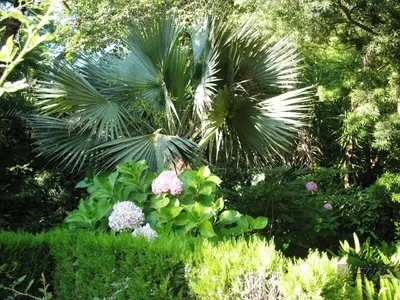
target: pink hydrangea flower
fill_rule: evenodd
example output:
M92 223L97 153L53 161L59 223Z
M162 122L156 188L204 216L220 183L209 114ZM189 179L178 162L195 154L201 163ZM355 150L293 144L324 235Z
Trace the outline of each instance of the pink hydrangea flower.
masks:
M180 180L176 177L177 178L173 178L170 183L170 191L172 195L178 195L182 193L183 191L183 184L181 180Z
M324 203L324 208L329 209L327 210L332 210L333 208L332 204L328 203L326 203L325 205Z
M178 195L182 193L183 189L183 184L182 182L173 171L163 171L152 183L152 192L155 194L159 194L169 192L173 195Z
M306 187L307 191L312 192L316 191L318 189L317 184L312 181L310 183L309 181L306 185Z

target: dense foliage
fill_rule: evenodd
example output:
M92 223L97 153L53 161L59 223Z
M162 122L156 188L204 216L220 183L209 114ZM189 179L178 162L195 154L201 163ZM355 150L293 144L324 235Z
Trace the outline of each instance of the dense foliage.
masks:
M130 223L137 223L137 219L141 219L139 223L149 223L155 230L167 231L172 230L186 234L200 235L206 237L216 239L224 237L235 236L263 228L267 225L268 219L264 217L253 218L249 215L243 215L235 210L226 210L224 198L216 198L216 188L222 181L210 171L208 167L203 167L198 170L186 170L178 176L172 171L164 171L160 174L155 174L147 171L147 167L144 161L136 163L131 161L117 165L117 170L112 173L106 173L86 178L76 185L80 188L86 188L90 195L87 199L81 201L78 209L69 213L65 221L71 229L85 228L94 231L104 231L110 227L116 231L132 230ZM124 211L134 209L131 215L120 215L120 220L114 220L112 214L113 206L115 211L117 205L124 205ZM144 212L143 217L138 215L141 211L136 212L136 207L129 208L129 203L133 203ZM120 223L114 227L112 223Z
M310 247L321 249L334 249L341 239L351 239L354 232L366 239L371 233L375 238L389 242L398 240L398 216L400 212L400 205L397 199L400 183L398 174L386 173L367 189L361 189L354 187L346 189L343 185L343 178L344 174L337 170L326 168L318 168L311 172L303 168L280 167L268 169L254 178L252 186L236 186L236 188L224 188L221 192L229 201L229 205L247 214L267 217L270 221L269 225L264 231L267 236L274 237L276 242L287 254L296 255L305 255ZM317 186L316 191L309 192L306 188L307 182L314 182Z
M35 236L18 233L0 233L0 254L2 266L0 295L4 298L13 293L10 288L23 292L30 283L29 293L39 295L41 272L49 285L46 293L52 293L55 299L124 299L129 298L154 299L255 299L271 297L273 299L289 299L294 297L305 299L362 299L363 287L358 281L365 282L369 294L380 295L381 299L395 299L399 294L399 281L393 275L387 274L388 269L379 264L379 258L366 252L368 247L356 243L353 249L346 241L340 258L330 258L325 254L312 251L303 259L288 259L276 250L272 242L268 242L254 237L247 241L243 239L222 241L216 244L207 240L174 234L162 235L151 241L138 237L134 238L128 233L116 234L94 234L90 232L55 231ZM399 249L389 252L382 248L372 250L389 260L397 267L389 269L396 275L399 271ZM374 278L356 273L361 261L363 272L374 270L381 273ZM358 253L358 262L354 261ZM21 274L28 275L21 279Z
M400 5L398 1L330 0L224 0L210 1L112 0L62 1L55 7L55 1L1 0L0 8L0 229L32 232L51 231L36 235L0 232L0 298L27 296L26 292L48 299L122 299L134 297L141 299L399 299L400 179L400 98L399 89ZM109 171L101 173L91 172L88 166ZM85 169L88 176L74 187ZM206 159L215 176L204 166ZM60 162L64 169L54 167Z

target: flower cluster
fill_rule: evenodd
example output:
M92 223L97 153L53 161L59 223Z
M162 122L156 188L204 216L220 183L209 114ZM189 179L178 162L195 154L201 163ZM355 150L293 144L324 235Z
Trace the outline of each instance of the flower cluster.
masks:
M152 229L148 223L145 226L139 227L135 229L134 230L132 234L134 237L139 236L143 236L148 240L158 237L158 235L156 231Z
M317 184L312 181L311 181L307 183L306 186L307 191L312 192L317 191L318 187L317 188Z
M177 195L181 194L183 190L182 186L184 186L182 182L173 171L163 171L152 183L152 191L154 194L158 194L170 192L172 196L173 195Z
M333 208L332 204L330 203L326 203L325 205L324 203L324 208L329 209L327 210L332 210Z
M113 210L109 218L109 227L117 232L125 230L132 230L138 228L143 223L145 218L144 214L140 208L130 201L125 201L117 203L113 206Z
M133 230L132 236L144 235L148 240L158 237L157 232L152 229L148 223L144 226L141 226L145 220L145 216L141 209L134 204L130 201L124 201L118 203L113 206L113 210L109 218L109 227L114 230L118 232L125 230Z

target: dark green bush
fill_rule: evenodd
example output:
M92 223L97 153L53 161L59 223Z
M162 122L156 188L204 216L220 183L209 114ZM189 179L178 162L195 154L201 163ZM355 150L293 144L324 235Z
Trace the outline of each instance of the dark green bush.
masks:
M76 279L77 294L83 299L88 299L108 297L115 292L112 286L127 279L128 289L120 294L120 299L129 299L134 295L134 299L188 299L189 288L184 275L185 264L183 260L183 253L188 246L186 241L173 236L162 236L150 242L143 238L133 238L129 232L115 236L107 234L95 235L88 233L82 233L77 236L75 253ZM64 299L76 299L74 294Z
M0 248L1 260L0 264L6 267L0 278L3 285L10 286L13 280L27 274L23 284L18 285L19 290L24 290L25 286L31 279L35 279L35 285L29 290L37 293L40 286L39 280L43 272L53 291L55 299L101 299L115 296L119 299L190 299L189 288L185 273L185 254L194 247L195 240L185 237L170 235L160 237L150 242L140 237L134 239L130 233L117 235L103 234L95 235L89 232L75 232L59 230L35 236L27 234L20 234L4 232L0 234ZM8 294L4 291L0 290L1 299L5 299Z
M54 262L50 254L50 246L46 235L42 234L34 236L21 233L0 232L0 237L0 284L8 286L14 281L24 275L28 275L18 288L25 289L31 280L35 280L31 289L32 293L38 295L38 288L41 287L40 280L42 273L51 279L54 266ZM0 289L0 298L5 300L6 296L5 291Z
M234 207L245 214L266 216L270 221L269 226L262 232L267 236L274 238L278 247L284 250L286 254L290 255L303 256L307 255L309 247L314 248L318 247L325 249L334 246L334 238L338 225L336 211L324 209L325 199L321 194L319 181L313 180L304 175L308 172L306 169L295 169L287 167L267 169L263 173L264 178L258 182L251 186L246 186L242 187L237 190L225 190L226 196ZM315 192L310 192L306 190L305 186L308 181L316 181L319 189Z
M269 226L262 232L268 236L274 236L277 246L285 251L287 255L305 256L310 248L316 248L323 250L337 248L340 239L351 239L354 231L363 239L372 234L381 240L394 241L396 237L395 230L400 231L400 204L397 200L400 194L400 175L386 173L367 189L361 189L353 186L345 190L343 183L343 175L341 171L333 168L318 168L311 172L306 169L297 169L285 167L266 169L263 173L265 178L250 186L244 186L235 189L221 191L233 207L246 214L266 216L270 221ZM310 181L316 182L319 189L315 192L308 192L305 188L305 184ZM323 207L324 203L329 203L333 205L333 210L328 210Z

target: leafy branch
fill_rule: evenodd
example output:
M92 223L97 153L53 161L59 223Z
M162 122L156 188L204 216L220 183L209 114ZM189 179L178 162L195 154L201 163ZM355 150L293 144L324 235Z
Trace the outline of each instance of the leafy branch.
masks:
M12 285L9 287L0 284L0 289L2 289L10 291L13 295L11 298L12 299L22 296L37 300L48 300L52 298L52 293L48 292L49 285L46 280L44 274L42 273L41 281L43 286L42 288L39 288L39 292L43 294L43 296L41 297L37 297L28 293L29 290L32 286L34 282L33 278L30 282L29 281L27 288L26 286L25 291L22 292L16 289L16 286L25 280L26 276L26 275L23 276L14 281Z
M13 18L19 21L26 29L27 37L22 49L18 52L19 48L14 43L14 35L11 35L7 40L5 44L0 51L0 68L4 68L0 78L0 96L6 92L11 93L22 89L28 86L25 79L13 82L6 81L8 77L17 65L23 61L25 55L41 43L52 39L53 37L51 33L40 34L41 29L51 21L52 16L51 16L56 2L55 0L51 0L44 15L39 15L25 16L22 11L26 5L21 5L17 8L15 8L10 12L2 12L2 16L0 18L0 22L8 18Z

